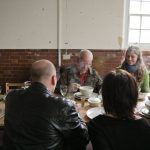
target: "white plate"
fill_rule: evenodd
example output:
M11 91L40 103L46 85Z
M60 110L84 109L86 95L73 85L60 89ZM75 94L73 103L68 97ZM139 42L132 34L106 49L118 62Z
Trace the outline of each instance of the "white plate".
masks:
M150 93L139 93L138 100L140 101L144 101L148 100L148 97Z
M150 108L150 100L146 100L145 102L145 106L149 108Z
M140 101L144 101L146 96L142 93L140 93L138 97L139 102Z
M82 92L76 92L74 95L75 98L80 99L85 98L87 100L89 97L85 97L85 96L80 93ZM96 93L92 93L92 95L90 97L98 97L98 94Z
M94 97L90 97L88 100L88 102L93 103L100 103L101 101L101 99L97 97L92 98Z
M104 114L105 112L103 107L96 107L89 109L86 113L86 114L90 119L92 119L101 114Z
M141 108L139 112L140 114L148 118L150 118L150 112L149 108L148 110L145 106Z

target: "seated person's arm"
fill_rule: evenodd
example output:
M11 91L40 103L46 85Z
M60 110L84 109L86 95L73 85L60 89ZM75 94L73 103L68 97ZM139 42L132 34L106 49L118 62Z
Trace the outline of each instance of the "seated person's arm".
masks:
M100 88L101 90L102 83L102 79L98 73L99 72L95 71L95 75L96 85L95 83L94 91L95 93L99 93Z
M149 90L149 83L150 85L149 80L149 73L147 69L145 69L144 72L144 77L143 81L141 85L141 92L149 92L150 88Z
M59 114L61 115L57 117L60 119L56 120L59 122L55 123L59 125L60 126L56 126L57 129L68 142L68 143L72 148L73 149L81 149L86 146L89 140L88 131L86 124L79 118L78 114L75 109L74 105L69 101L65 101L64 106L65 107L61 109Z

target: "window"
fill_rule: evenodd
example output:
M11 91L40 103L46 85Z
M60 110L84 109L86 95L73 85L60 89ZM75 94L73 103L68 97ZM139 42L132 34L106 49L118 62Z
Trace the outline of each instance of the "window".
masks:
M130 0L129 9L129 23L128 41L128 45L134 44L138 44L139 46L144 45L149 45L150 48L150 0Z

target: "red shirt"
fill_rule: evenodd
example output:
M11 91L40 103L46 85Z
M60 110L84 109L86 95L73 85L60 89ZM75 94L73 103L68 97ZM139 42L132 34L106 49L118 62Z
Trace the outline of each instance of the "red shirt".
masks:
M80 74L80 85L83 85L87 79L88 73L88 71L85 73Z

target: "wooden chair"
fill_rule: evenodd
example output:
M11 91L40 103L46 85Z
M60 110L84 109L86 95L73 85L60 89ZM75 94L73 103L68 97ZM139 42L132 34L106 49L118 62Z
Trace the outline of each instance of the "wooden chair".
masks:
M20 88L24 86L24 83L6 83L5 88L6 91L4 92L8 93L10 90Z

